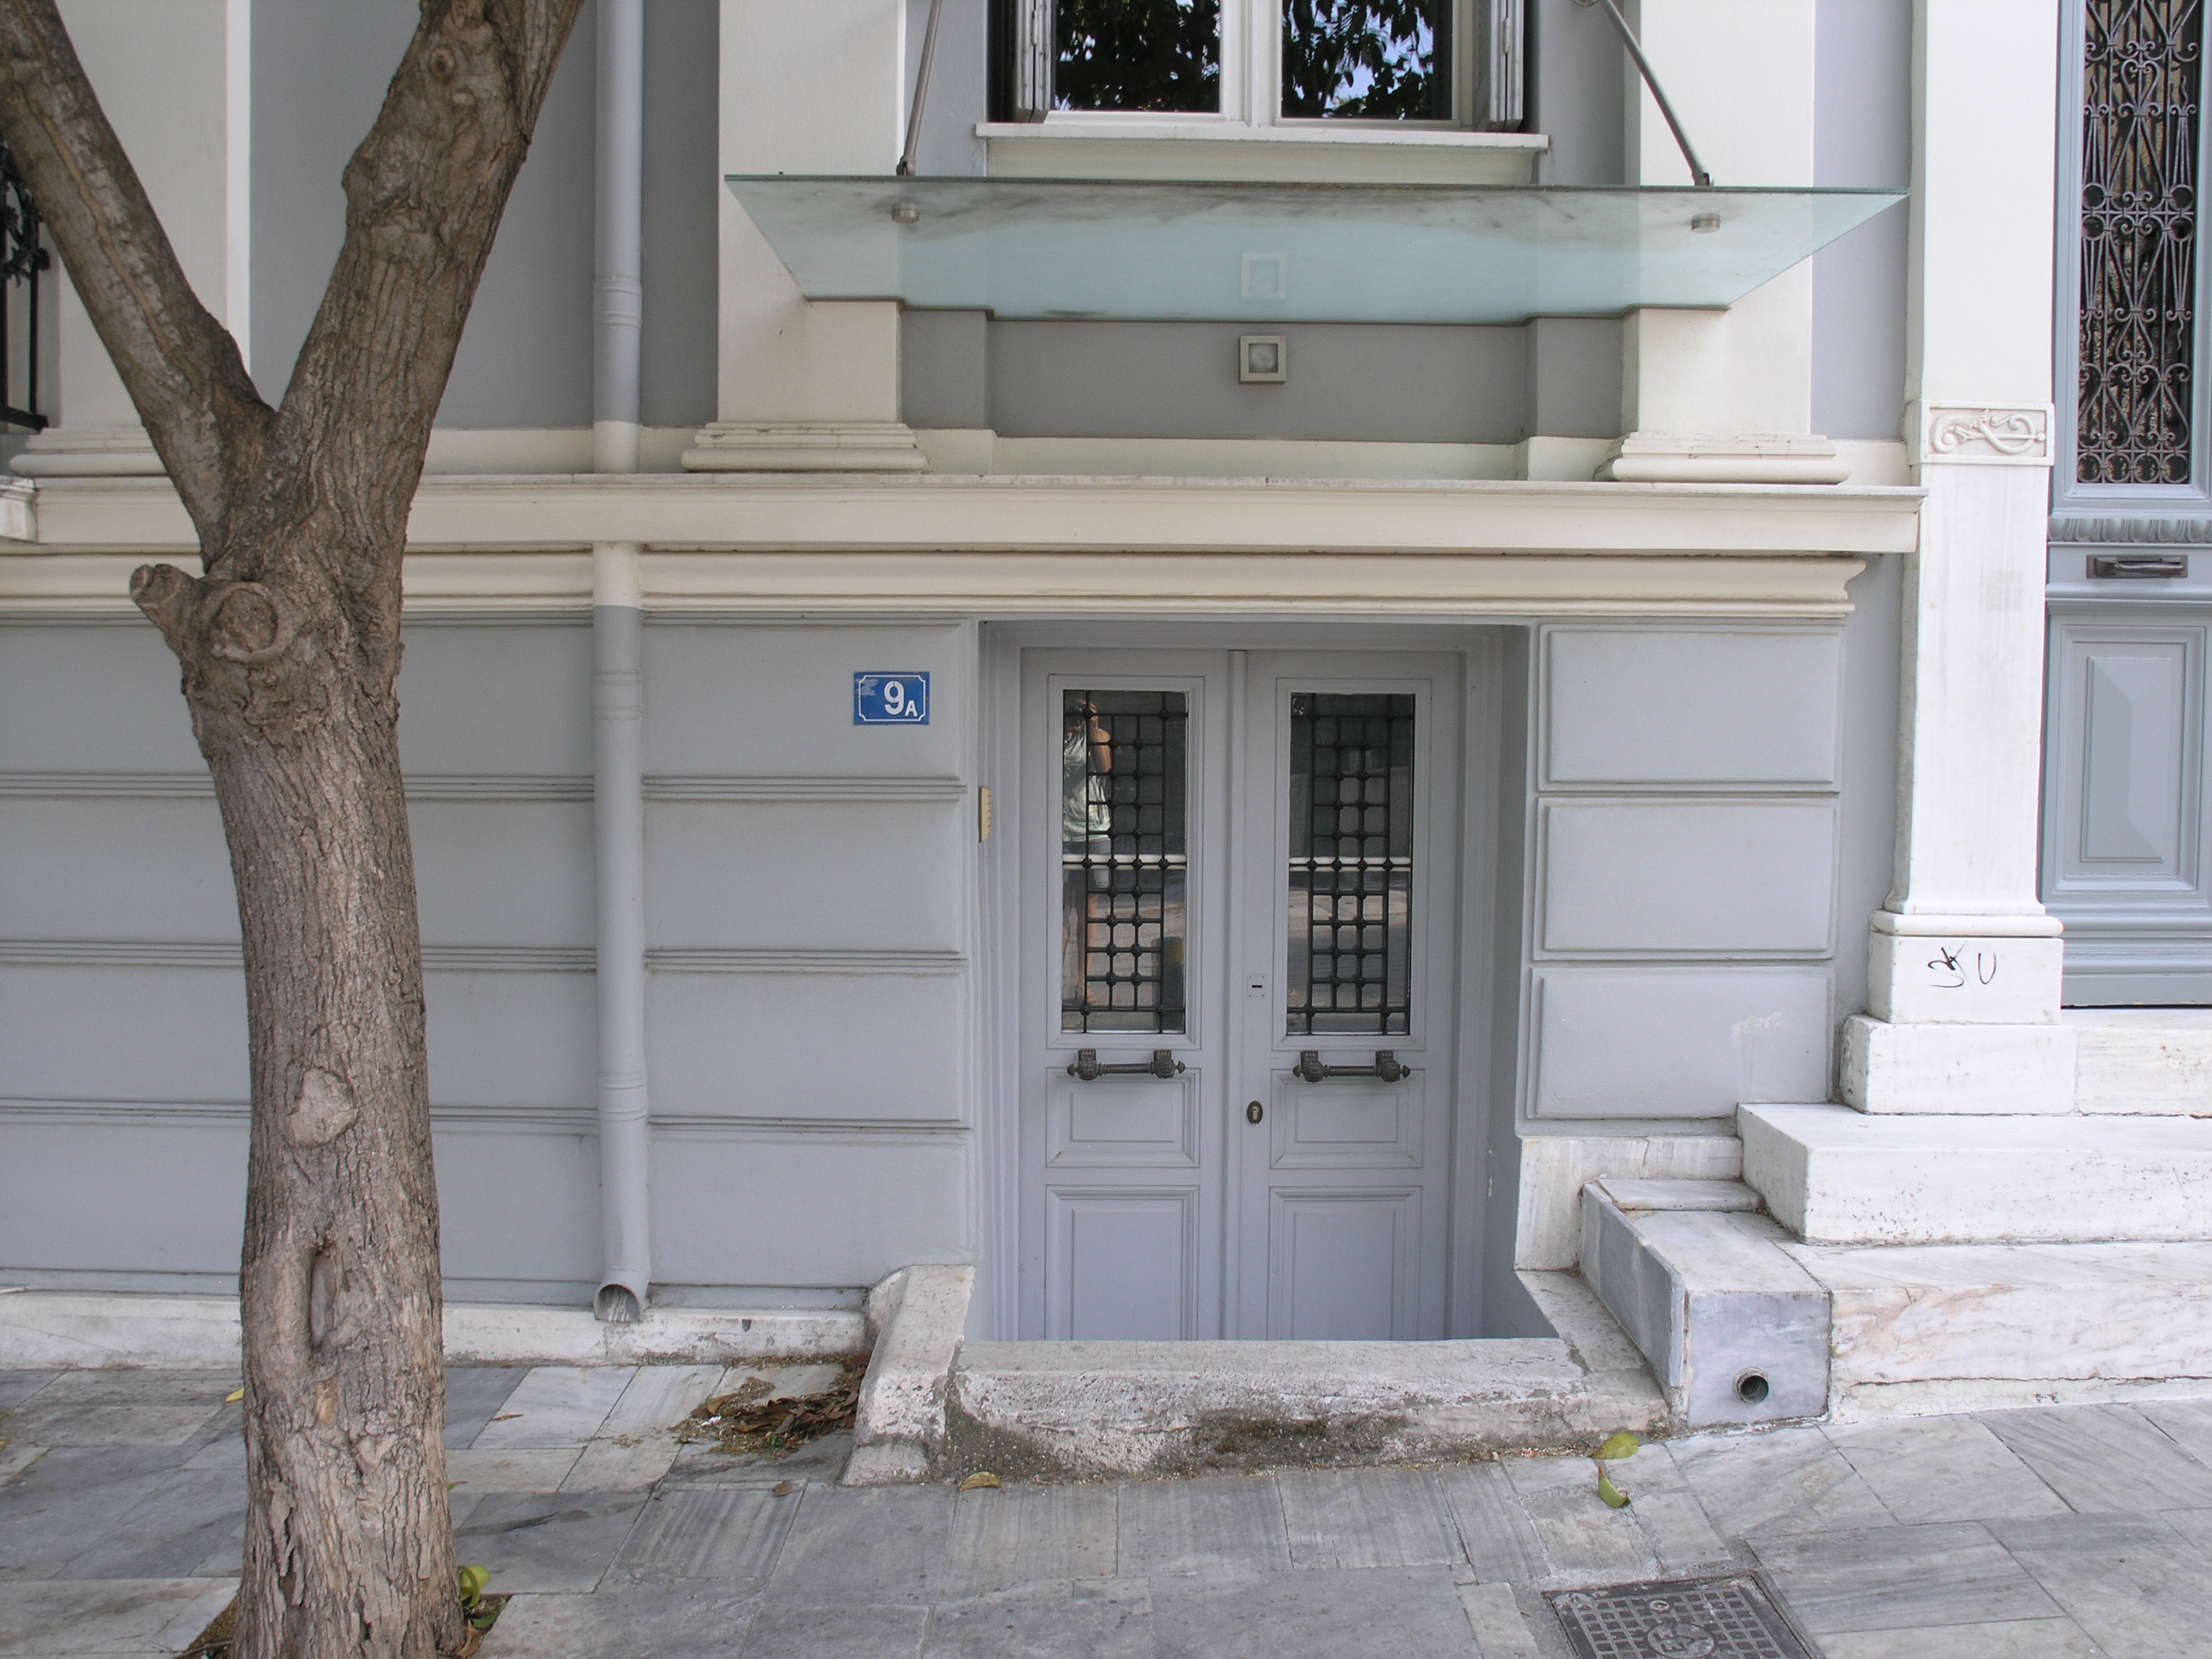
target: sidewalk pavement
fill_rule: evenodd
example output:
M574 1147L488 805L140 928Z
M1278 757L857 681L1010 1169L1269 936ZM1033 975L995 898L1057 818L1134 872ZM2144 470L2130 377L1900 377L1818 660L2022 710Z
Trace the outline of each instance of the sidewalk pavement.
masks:
M1613 1467L1632 1507L1607 1510L1585 1457L1536 1456L1427 1468L1325 1470L1054 1486L838 1488L842 1438L752 1464L674 1442L667 1427L751 1370L672 1367L458 1368L448 1374L453 1508L461 1559L491 1568L493 1589L515 1592L483 1659L1566 1659L1571 1652L1540 1591L1686 1574L1757 1571L1826 1659L2197 1659L2212 1651L2212 1401L2077 1406L1674 1440ZM244 1492L236 1378L205 1371L0 1372L0 1649L13 1659L173 1655L229 1600L241 1546ZM831 1367L762 1370L792 1394L826 1385Z

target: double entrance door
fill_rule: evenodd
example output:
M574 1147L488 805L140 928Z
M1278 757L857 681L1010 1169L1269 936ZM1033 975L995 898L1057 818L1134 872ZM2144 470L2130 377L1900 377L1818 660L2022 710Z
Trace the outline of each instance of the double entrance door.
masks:
M1028 650L1023 653L1020 733L1020 1327L1026 1338L1416 1340L1445 1335L1461 898L1462 659L1456 653Z

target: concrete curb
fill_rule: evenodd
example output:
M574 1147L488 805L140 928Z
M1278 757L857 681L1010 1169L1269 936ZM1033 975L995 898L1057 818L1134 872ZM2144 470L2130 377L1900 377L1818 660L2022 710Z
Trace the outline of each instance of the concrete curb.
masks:
M927 1479L933 1455L941 1447L946 1433L946 1407L953 1367L960 1352L975 1271L972 1266L923 1264L896 1270L871 1291L866 1309L874 1354L861 1388L855 1426L855 1444L842 1481L848 1486L913 1484Z
M448 1363L590 1365L736 1363L751 1359L825 1358L857 1352L866 1344L866 1325L860 1312L656 1309L632 1325L602 1324L586 1309L460 1304L445 1310L445 1344ZM240 1364L239 1304L234 1297L24 1291L0 1296L0 1370L125 1368L236 1370Z

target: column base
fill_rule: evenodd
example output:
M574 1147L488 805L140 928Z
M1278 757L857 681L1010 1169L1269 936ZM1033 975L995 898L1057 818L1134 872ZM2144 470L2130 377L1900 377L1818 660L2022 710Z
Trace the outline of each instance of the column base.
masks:
M1732 483L1833 484L1845 481L1851 468L1831 441L1814 434L1677 434L1638 431L1617 441L1595 472L1597 480L1651 483Z
M115 427L60 427L31 434L10 469L18 475L27 477L162 476L166 470L143 425L135 424Z
M2071 1027L2055 1024L1988 1024L1891 1023L1856 1014L1844 1023L1840 1089L1845 1103L1865 1114L2010 1115L2065 1114L2075 1109L2078 1033Z
M2002 933L1991 931L1991 923L1972 918L1930 919L1959 931L1939 933L1922 929L1920 917L1899 917L1879 914L1869 935L1869 1012L1878 1020L1900 1024L2055 1024L2059 1019L2065 948L2055 932ZM2048 918L2021 918L2043 925Z
M900 422L717 422L701 430L681 463L686 470L715 471L842 471L904 472L926 471L927 463L912 429Z

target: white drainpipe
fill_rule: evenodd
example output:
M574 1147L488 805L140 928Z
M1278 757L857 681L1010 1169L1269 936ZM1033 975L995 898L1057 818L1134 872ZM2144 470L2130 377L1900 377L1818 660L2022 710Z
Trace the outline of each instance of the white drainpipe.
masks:
M639 544L611 543L594 545L593 677L599 1156L604 1261L593 1310L603 1322L637 1320L647 1304L651 1278L648 1100L646 1067L641 601ZM593 436L594 471L634 472L639 463L644 0L602 0L599 9Z

